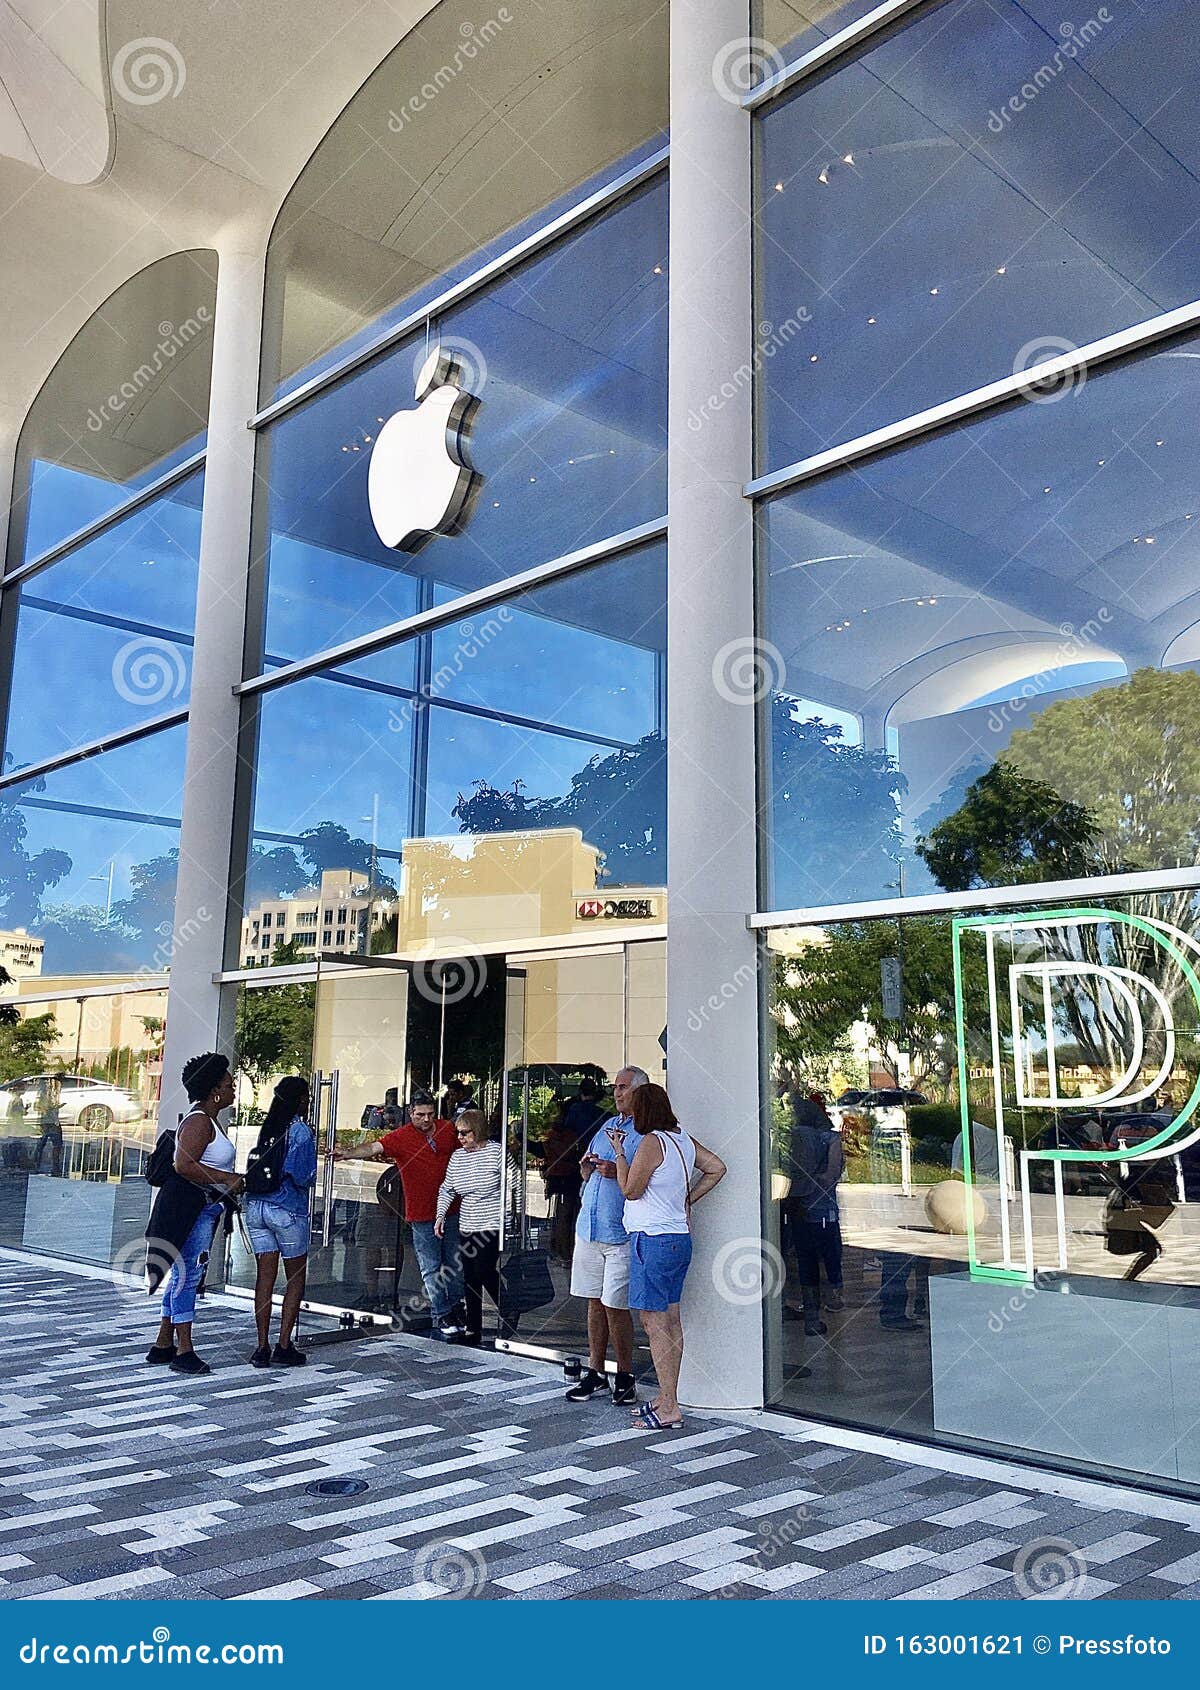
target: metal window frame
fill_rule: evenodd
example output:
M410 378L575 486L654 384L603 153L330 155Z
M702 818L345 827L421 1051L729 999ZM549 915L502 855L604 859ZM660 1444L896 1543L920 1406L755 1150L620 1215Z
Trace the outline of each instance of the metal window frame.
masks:
M667 536L667 518L663 516L433 607L416 612L372 632L243 681L233 689L236 696L247 697L265 693L328 669L374 654L409 637L438 630L467 616L505 603L532 590L562 580Z
M778 911L761 912L746 916L747 926L754 931L823 926L839 922L893 918L905 915L932 915L1049 904L1080 898L1127 897L1142 893L1200 889L1200 866L1187 868L1104 875L1023 885L1006 885L962 892L946 892L833 904Z
M116 997L151 992L166 992L169 988L169 971L153 976L132 976L126 980L111 984L37 993L20 994L3 1000L15 1007L34 1004L77 1003L85 1000ZM20 979L38 978L34 976L25 976Z
M208 452L203 449L138 491L112 510L80 528L42 553L5 572L1 583L6 590L55 563L145 506L204 466Z
M929 4L931 0L885 0L885 2L786 65L748 92L741 101L744 108L751 111L771 102L803 81L814 76L861 44L918 9Z
M1186 304L982 386L751 480L742 490L747 499L761 499L778 494L824 474L847 466L1014 400L1036 401L1037 388L1065 375L1087 373L1113 361L1200 328L1200 299Z
M132 727L108 734L70 750L28 765L0 776L0 791L7 790L74 764L89 760L106 752L148 737L156 733L185 723L189 717L187 707L180 710L164 713Z
M447 288L328 370L323 371L257 411L246 426L257 431L298 407L397 344L433 318L474 295L521 262L548 247L599 212L618 202L666 170L669 160L669 146L664 146Z

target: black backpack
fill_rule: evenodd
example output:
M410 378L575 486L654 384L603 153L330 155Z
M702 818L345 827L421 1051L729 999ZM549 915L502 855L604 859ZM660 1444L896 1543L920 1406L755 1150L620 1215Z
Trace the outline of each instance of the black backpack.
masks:
M244 1179L244 1189L248 1196L264 1198L277 1194L282 1186L288 1143L289 1130L285 1128L283 1132L265 1145L257 1144L249 1151Z
M156 1141L146 1167L144 1176L150 1185L157 1188L164 1185L173 1170L176 1146L176 1134L174 1130L168 1129L161 1133Z

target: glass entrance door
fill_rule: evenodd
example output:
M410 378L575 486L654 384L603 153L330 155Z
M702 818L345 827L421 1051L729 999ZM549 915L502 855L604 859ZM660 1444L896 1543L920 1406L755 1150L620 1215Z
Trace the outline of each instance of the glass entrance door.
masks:
M516 1336L498 1347L554 1356L587 1352L587 1303L570 1295L570 1273L581 1194L579 1160L598 1125L613 1112L611 1085L618 1071L629 1064L643 1068L653 1082L665 1083L665 940L509 957L506 990L506 1075L504 1115L511 1184L506 1196L506 1249L546 1250L556 1294L552 1303L520 1316Z

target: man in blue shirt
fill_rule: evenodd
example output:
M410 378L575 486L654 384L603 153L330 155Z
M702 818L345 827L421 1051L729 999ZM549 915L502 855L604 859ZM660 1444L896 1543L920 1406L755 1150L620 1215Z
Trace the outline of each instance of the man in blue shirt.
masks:
M628 1111L632 1091L648 1082L648 1075L638 1067L624 1067L615 1077L613 1088L616 1111L593 1135L580 1165L584 1183L572 1262L571 1293L588 1300L589 1365L576 1385L565 1393L568 1401L587 1401L598 1393L608 1394L609 1388L604 1368L611 1338L617 1366L611 1399L617 1404L637 1401L633 1369L633 1324L628 1305L629 1269L629 1239L623 1223L624 1199L616 1179L616 1149L608 1133L609 1126L631 1129Z

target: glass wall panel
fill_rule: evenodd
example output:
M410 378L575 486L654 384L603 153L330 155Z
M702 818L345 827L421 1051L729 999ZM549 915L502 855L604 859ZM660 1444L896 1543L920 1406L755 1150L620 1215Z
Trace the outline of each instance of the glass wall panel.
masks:
M12 934L0 935L0 954L11 977L0 992L0 1243L120 1268L139 1278L150 1195L142 1175L157 1132L166 1003L166 988L97 994L50 1001L24 1001L45 986L35 975L19 975Z
M186 730L182 725L0 791L0 944L19 943L30 953L26 972L39 978L42 991L105 983L114 976L167 970L178 938L173 926ZM217 918L215 909L191 914L196 921Z
M1200 1097L1200 893L1184 891L964 917L923 916L778 931L770 935L771 1236L783 1289L768 1311L768 1340L780 1402L809 1415L1192 1482L1200 1476L1191 1430L1196 1414L1191 1364L1200 1316L1200 1166L1195 1108Z
M328 950L392 952L584 931L598 912L578 907L599 890L638 888L621 920L662 920L665 873L665 569L663 548L656 546L606 563L340 669L289 684L258 699L252 833L238 965L290 960Z
M24 581L19 590L5 761L6 770L50 757L186 704L190 680L203 483L201 472L102 533L75 552Z
M777 467L1193 299L1200 293L1200 256L1186 232L1200 216L1194 113L1196 34L1186 0L1154 0L1136 8L1106 8L1077 25L1063 24L1061 10L1007 0L963 0L931 8L827 77L766 110L757 126L759 320L770 323L761 351L761 468Z
M414 607L413 576L432 576L462 592L495 581L662 514L665 509L667 187L661 179L441 320L435 335L459 358L463 387L477 400L465 453L477 476L457 534L431 537L416 553L393 550L375 532L368 495L368 468L383 422L414 405L415 378L431 347L423 333L291 413L265 431L260 447L260 481L268 489L257 548L266 577L265 648L267 660L309 654L409 614ZM256 649L247 658L256 673Z
M877 8L881 0L752 0L752 36L760 43L754 66L757 81L790 63Z
M216 252L196 250L171 255L144 269L120 287L83 325L46 379L25 420L18 443L8 568L38 555L121 504L129 496L203 448L207 422L217 264Z
M1193 341L1097 373L1053 402L1025 402L797 489L764 511L765 636L774 648L775 691L770 702L770 841L765 908L790 909L871 898L1194 865L1200 861L1200 687L1194 531L1200 523L1200 480L1192 447L1200 401Z
M484 22L443 0L402 41L352 100L322 142L287 198L273 233L268 270L263 402L326 367L530 232L660 142L667 125L667 10L656 0L583 0L559 9L517 0Z

